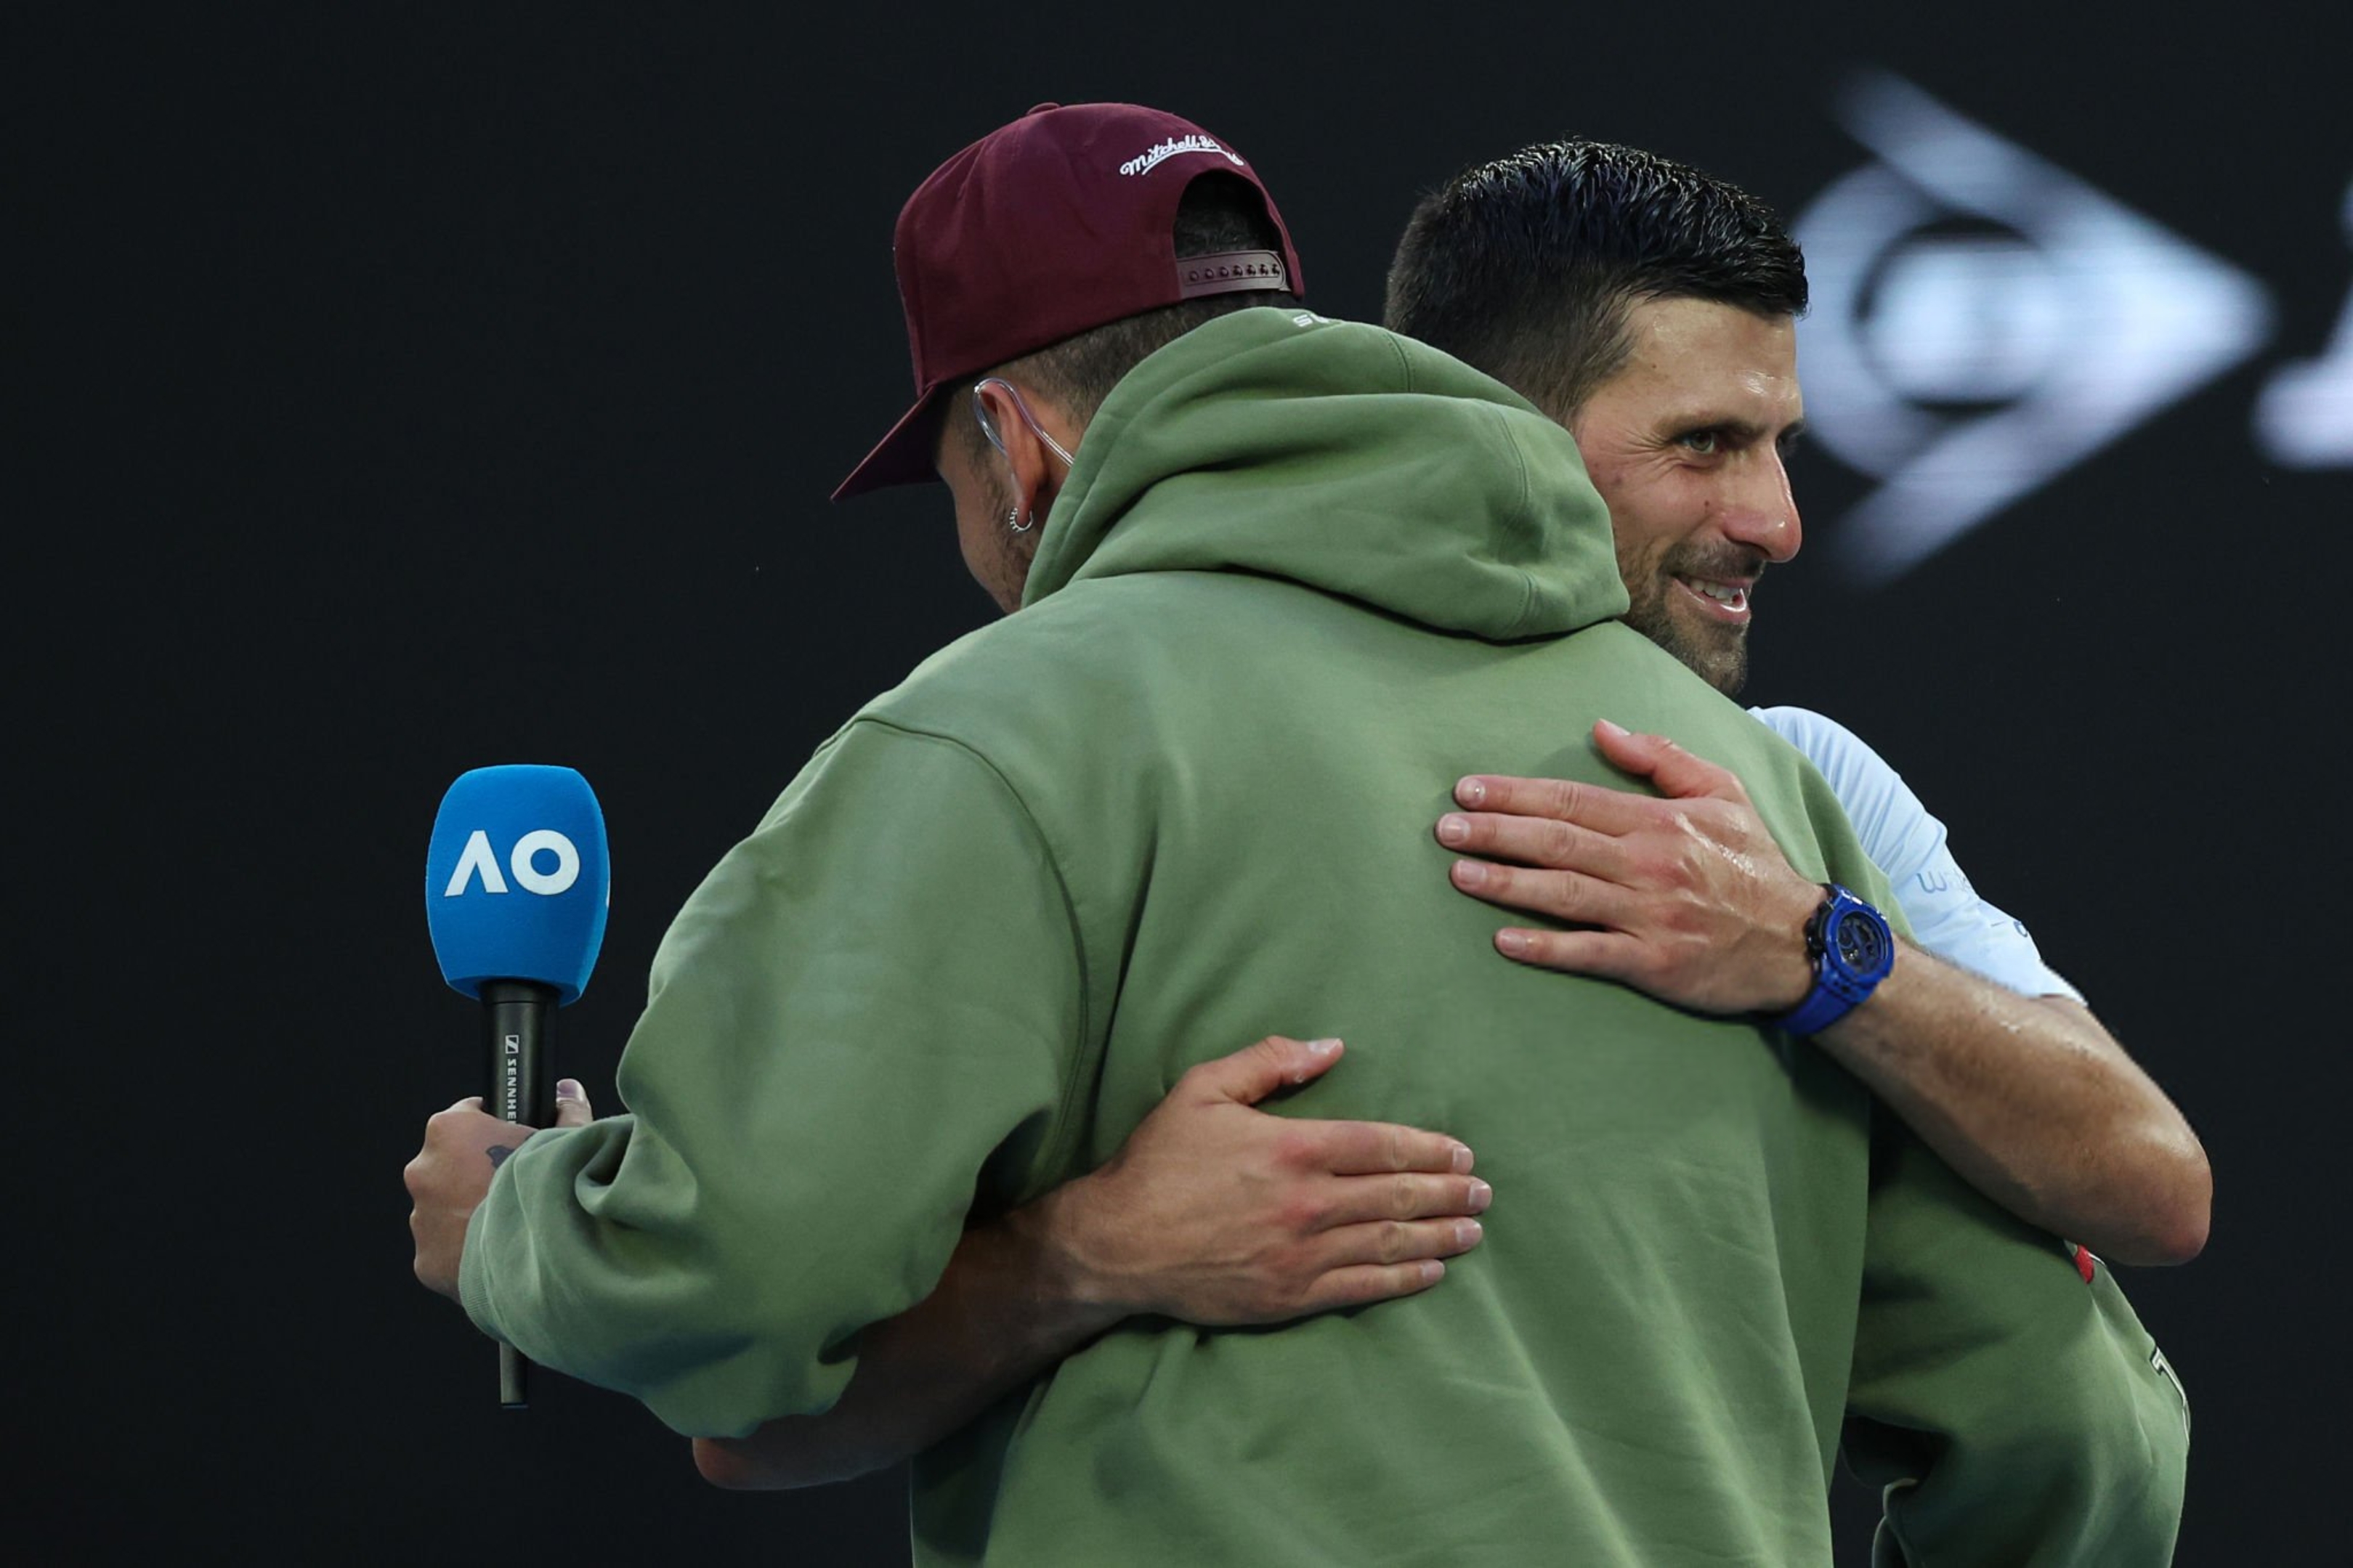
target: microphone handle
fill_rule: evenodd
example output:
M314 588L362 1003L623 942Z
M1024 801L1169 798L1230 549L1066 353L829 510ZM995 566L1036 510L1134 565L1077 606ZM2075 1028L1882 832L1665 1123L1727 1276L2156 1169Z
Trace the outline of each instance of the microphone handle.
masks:
M480 992L486 1033L488 1079L483 1096L486 1111L504 1121L543 1129L554 1123L552 1034L557 1001L555 988L533 981L496 980L483 983ZM528 1362L512 1344L499 1345L499 1399L502 1408L519 1409L528 1406Z

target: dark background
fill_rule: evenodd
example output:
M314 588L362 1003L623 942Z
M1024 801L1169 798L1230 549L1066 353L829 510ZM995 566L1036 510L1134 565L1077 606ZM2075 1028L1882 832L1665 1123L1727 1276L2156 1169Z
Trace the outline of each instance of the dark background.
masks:
M400 1173L428 1112L479 1086L473 1009L438 984L418 913L418 865L438 794L465 767L530 759L581 767L607 809L617 882L599 980L562 1021L563 1067L605 1094L660 930L698 879L855 706L989 612L957 561L942 494L904 490L837 510L823 497L908 395L887 241L899 203L936 162L1039 100L1134 99L1181 111L1240 146L1280 195L1325 314L1375 316L1388 248L1416 195L1467 163L1569 131L1659 148L1739 182L1795 216L1830 180L1871 160L1835 109L1857 70L1891 70L2260 281L2274 312L2259 349L1895 583L1867 591L1836 570L1840 518L1872 485L1818 450L1796 468L1810 557L1764 588L1752 698L1822 707L1876 742L1945 819L1978 886L2016 913L2193 1118L2218 1178L2212 1243L2200 1262L2126 1282L2191 1392L2197 1424L2182 1563L2348 1561L2331 1484L2345 1469L2342 1252L2344 679L2337 666L2353 472L2278 467L2252 434L2257 398L2282 364L2321 356L2353 287L2346 224L2345 24L2324 8L1937 11L1860 24L1794 3L1768 9L861 7L824 19L612 5L32 12L11 23L10 531L16 536L12 761L22 843L13 1001L18 1429L38 1454L15 1489L97 1562L138 1549L284 1559L903 1561L899 1477L811 1494L737 1498L702 1487L679 1441L628 1402L543 1374L528 1415L493 1409L491 1348L411 1279Z

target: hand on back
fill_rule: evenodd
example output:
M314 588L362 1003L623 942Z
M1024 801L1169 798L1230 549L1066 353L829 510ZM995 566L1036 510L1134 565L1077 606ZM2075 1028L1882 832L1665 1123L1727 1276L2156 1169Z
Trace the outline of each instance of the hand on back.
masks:
M1206 1326L1281 1322L1304 1314L1415 1293L1443 1277L1444 1260L1477 1245L1490 1189L1472 1173L1472 1151L1445 1134L1383 1123L1303 1120L1257 1109L1272 1093L1318 1078L1340 1059L1341 1044L1273 1037L1190 1068L1106 1165L1021 1211L1071 1289L1096 1302Z
M1658 736L1631 733L1604 721L1593 731L1600 752L1614 766L1655 784L1664 797L1567 781L1478 774L1460 782L1455 799L1466 809L1440 818L1439 841L1464 854L1450 873L1457 889L1492 903L1567 922L1574 930L1510 926L1496 933L1498 951L1531 964L1620 981L1667 1002L1713 1014L1784 1013L1804 1000L1813 983L1801 933L1823 894L1788 862L1736 776Z
M1294 1120L1254 1109L1265 1097L1331 1068L1338 1046L1274 1037L1190 1070L1106 1167L1061 1189L1023 1215L1071 1290L1096 1302L1208 1326L1268 1322L1420 1290L1443 1277L1443 1259L1475 1245L1488 1191L1469 1175L1470 1152L1445 1135L1384 1124ZM1479 775L1457 786L1463 811L1441 819L1440 840L1467 854L1451 874L1463 892L1583 929L1505 928L1498 950L1531 964L1620 980L1672 1003L1715 1013L1787 1010L1811 987L1801 931L1821 895L1783 856L1736 777L1663 740L1602 723L1594 733L1605 757L1630 774L1652 781L1664 797L1564 781Z

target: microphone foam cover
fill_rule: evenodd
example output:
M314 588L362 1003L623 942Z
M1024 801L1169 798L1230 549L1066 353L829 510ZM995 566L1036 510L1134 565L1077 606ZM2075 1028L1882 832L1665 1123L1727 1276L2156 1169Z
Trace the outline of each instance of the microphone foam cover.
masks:
M484 983L494 980L530 980L554 987L565 1005L580 995L596 959L607 922L609 889L607 844L601 809L585 777L570 767L517 764L472 769L454 781L440 804L428 849L425 892L429 931L444 978L459 992L478 998Z

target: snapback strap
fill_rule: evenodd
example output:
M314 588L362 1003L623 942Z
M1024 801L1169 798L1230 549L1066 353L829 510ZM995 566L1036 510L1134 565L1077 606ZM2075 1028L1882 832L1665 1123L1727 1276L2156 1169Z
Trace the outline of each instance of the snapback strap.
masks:
M1243 250L1178 258L1175 265L1182 300L1244 290L1290 290L1291 285L1282 255L1264 250Z

